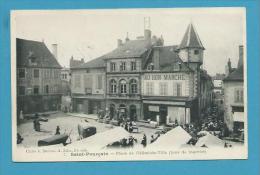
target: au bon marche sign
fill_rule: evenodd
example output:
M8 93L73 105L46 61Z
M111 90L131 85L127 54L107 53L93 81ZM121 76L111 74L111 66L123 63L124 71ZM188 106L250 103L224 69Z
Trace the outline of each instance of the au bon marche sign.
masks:
M185 75L183 74L145 74L143 78L145 80L185 80Z

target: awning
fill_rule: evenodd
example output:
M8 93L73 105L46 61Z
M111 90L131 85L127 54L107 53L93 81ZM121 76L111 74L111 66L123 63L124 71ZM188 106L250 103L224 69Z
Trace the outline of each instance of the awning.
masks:
M236 122L244 122L244 112L234 112L233 117L233 121Z

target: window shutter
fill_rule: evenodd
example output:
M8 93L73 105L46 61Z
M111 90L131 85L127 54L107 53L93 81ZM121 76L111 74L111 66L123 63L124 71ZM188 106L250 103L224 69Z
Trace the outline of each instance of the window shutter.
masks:
M173 83L173 96L177 96L177 84L175 83Z

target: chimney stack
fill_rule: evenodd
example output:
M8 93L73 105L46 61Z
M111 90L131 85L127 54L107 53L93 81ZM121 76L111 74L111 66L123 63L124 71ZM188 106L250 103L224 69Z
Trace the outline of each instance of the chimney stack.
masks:
M123 43L121 39L118 39L117 42L117 46L119 47L123 45Z
M144 39L147 40L151 39L151 31L152 30L146 29L144 31Z
M244 53L244 49L243 45L240 45L239 48L239 56L238 67L243 66Z
M55 58L58 59L57 55L58 57L58 49L57 51L58 47L57 49L58 45L56 44L52 44L52 53Z

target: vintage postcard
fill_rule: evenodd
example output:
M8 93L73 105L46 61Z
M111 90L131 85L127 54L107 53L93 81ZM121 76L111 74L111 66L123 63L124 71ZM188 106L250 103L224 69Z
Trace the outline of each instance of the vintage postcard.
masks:
M111 161L154 160L198 160L221 159L248 159L247 113L246 9L241 7L230 8L189 8L78 10L15 10L11 12L12 114L12 149L13 161L18 162L47 161Z

